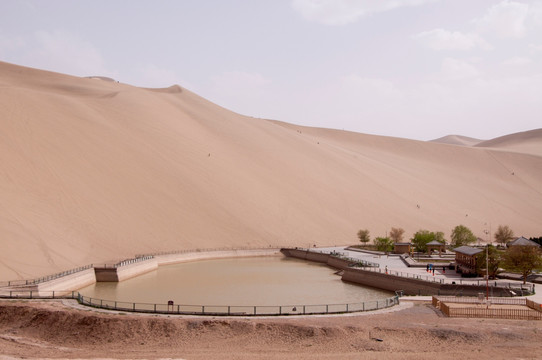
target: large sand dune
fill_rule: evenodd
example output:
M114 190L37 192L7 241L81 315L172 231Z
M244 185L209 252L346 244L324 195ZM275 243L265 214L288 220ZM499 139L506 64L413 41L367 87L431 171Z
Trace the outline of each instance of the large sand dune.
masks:
M357 229L368 228L373 236L385 235L392 226L405 228L408 237L421 228L444 232L448 237L452 228L460 223L468 226L479 236L485 238L484 230L506 223L520 236L542 236L542 156L508 151L504 148L466 147L299 126L242 116L215 105L179 86L162 89L144 89L94 78L80 78L0 63L0 279L30 278L86 264L128 257L140 253L199 248L286 245L299 246L355 243ZM534 148L542 149L542 139L539 135L534 142Z
M522 153L528 153L540 156L542 156L542 128L534 130L512 134L481 142L475 145L478 147L502 149L503 150Z

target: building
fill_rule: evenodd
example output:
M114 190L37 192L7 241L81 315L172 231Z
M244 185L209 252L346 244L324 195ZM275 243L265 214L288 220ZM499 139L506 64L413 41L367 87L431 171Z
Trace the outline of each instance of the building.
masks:
M411 243L394 243L394 249L393 253L396 254L410 254L411 250Z
M456 272L460 273L467 276L472 276L476 275L476 264L478 255L484 251L481 249L468 246L461 246L452 250L456 253L455 259L456 267Z
M433 250L438 250L439 256L443 255L441 254L446 251L445 248L445 244L438 241L436 240L434 240L426 244L427 248L427 252L430 256L432 254Z
M542 246L541 245L537 243L522 236L514 240L507 244L508 247L519 246L532 246L540 248Z

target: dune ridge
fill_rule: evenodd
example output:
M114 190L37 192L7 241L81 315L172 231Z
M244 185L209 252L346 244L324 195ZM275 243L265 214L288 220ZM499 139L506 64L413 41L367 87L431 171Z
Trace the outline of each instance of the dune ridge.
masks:
M525 153L540 156L542 156L542 129L533 129L535 130L526 131L507 135L481 142L474 146L478 147L500 149L513 152Z
M468 146L474 146L479 143L485 141L483 140L474 138L460 135L449 135L436 139L430 141L440 143L453 145Z
M485 240L484 230L506 223L519 235L540 237L542 230L542 157L494 148L465 147L325 129L303 127L272 120L257 119L237 114L218 106L179 86L150 90L115 82L75 77L4 63L0 63L0 264L0 280L35 277L87 264L125 258L136 254L196 248L330 245L355 243L357 229L368 228L373 236L383 236L392 226L405 228L407 238L420 228L445 232L447 239L453 226L464 224Z

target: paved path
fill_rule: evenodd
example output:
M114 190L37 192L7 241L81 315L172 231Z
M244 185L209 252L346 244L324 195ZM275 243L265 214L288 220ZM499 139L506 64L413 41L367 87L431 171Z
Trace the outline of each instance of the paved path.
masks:
M387 256L364 252L346 250L346 247L328 247L324 248L312 248L311 251L318 251L327 253L336 252L349 257L380 264L380 271L385 271L386 266L390 274L395 274L403 276L413 277L415 275L419 276L422 280L433 281L442 281L448 283L454 281L458 283L479 283L483 286L486 281L483 277L467 278L463 278L453 270L446 269L443 271L442 266L436 266L435 273L427 272L425 267L422 268L408 267L405 263L399 256L393 255ZM514 284L521 285L521 282L507 279L499 279L497 280L490 280L490 284L505 284L509 283ZM541 290L537 293L528 297L537 303L542 303L542 285L539 285ZM537 288L535 284L535 290Z

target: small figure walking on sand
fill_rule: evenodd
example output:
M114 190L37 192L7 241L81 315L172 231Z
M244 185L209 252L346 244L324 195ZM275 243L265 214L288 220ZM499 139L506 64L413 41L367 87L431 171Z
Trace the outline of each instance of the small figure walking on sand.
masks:
M385 273L388 274L388 268L389 267L385 266Z

